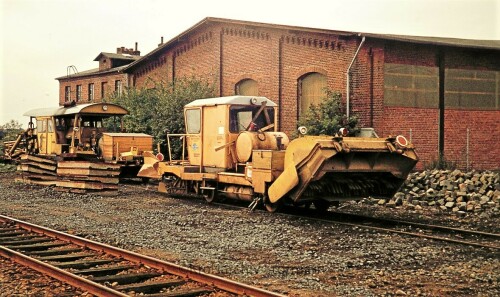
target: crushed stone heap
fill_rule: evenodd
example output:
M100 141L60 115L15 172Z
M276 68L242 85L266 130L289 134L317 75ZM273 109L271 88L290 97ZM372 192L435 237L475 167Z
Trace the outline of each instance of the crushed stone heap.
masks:
M450 211L458 214L475 213L486 211L498 212L500 207L500 174L492 171L477 171L463 172L459 170L426 170L426 171L411 173L404 184L391 200L379 199L368 199L370 202L389 207L404 206L411 208L435 207L439 208L443 211Z

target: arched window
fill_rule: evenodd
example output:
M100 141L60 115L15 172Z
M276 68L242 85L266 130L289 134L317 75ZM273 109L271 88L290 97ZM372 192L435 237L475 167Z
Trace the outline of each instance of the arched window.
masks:
M326 94L325 92L327 85L327 79L325 75L315 72L311 72L313 73L308 73L301 77L298 82L298 116L300 116L307 111L311 104L318 104L324 99Z
M252 79L243 79L237 83L235 87L235 91L236 95L253 96L258 96L258 82Z

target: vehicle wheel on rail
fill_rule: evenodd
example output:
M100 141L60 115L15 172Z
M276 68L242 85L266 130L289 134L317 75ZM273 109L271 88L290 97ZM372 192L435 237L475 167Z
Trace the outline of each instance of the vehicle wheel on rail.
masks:
M312 204L312 202L307 202L305 203L301 206L301 207L307 210L309 210Z
M318 212L326 212L330 206L330 203L328 201L319 199L321 200L317 200L313 201L313 204L315 208Z
M195 188L195 190L196 194L200 195L204 198L207 203L211 203L217 200L217 188L216 183L209 181L203 180L202 182L198 182Z
M281 207L283 203L283 199L281 199L274 203L270 202L268 196L267 198L267 195L263 197L263 203L265 208L268 212L273 213L277 212Z
M202 195L206 202L211 203L215 201L215 190L205 190L203 194Z

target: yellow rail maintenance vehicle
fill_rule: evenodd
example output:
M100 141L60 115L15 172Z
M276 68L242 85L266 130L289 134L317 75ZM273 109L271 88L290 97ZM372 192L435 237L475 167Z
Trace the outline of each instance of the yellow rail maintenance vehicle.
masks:
M27 183L47 185L52 185L73 190L114 190L118 188L119 177L135 177L142 165L142 151L152 151L152 137L142 133L115 133L107 132L104 126L105 119L114 120L115 126L123 128L121 118L129 112L125 109L117 105L109 103L90 103L76 105L72 104L54 108L45 108L30 110L23 115L31 117L26 132L21 133L13 145L6 150L5 155L7 159L20 159L18 170L22 172L22 180Z
M169 147L169 157L165 162L163 155L144 154L144 164L138 176L161 179L158 191L169 193L195 193L202 196L209 202L219 197L249 201L253 206L262 201L267 210L273 212L283 203L308 206L312 204L319 210L325 210L331 205L344 200L360 199L364 197L392 197L402 184L418 160L412 144L402 136L382 138L373 137L346 137L344 129L334 136L302 136L291 141L285 133L277 131L277 104L264 97L242 96L231 96L196 100L186 105L184 111L186 134L166 134ZM170 140L173 136L181 138L183 146L182 156L177 160L173 160L170 148Z

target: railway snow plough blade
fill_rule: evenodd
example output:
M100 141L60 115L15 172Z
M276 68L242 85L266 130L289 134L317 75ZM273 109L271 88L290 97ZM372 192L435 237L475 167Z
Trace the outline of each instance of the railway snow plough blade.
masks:
M158 167L160 160L151 152L147 151L143 153L144 162L137 175L138 177L149 178L159 179L161 176L158 172Z
M296 205L306 201L313 201L319 198L328 201L336 201L358 199L365 197L371 197L390 198L395 194L417 162L418 158L411 144L402 136L382 138L341 137L315 136L308 136L292 140L286 149L284 163L284 171L271 185L268 190L269 202L274 203L286 196L291 199Z

